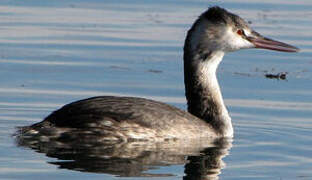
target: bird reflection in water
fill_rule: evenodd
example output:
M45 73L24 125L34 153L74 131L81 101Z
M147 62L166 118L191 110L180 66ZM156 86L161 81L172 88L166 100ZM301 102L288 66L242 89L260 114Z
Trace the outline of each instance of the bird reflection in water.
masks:
M121 142L117 143L101 142L100 137L93 137L92 141L83 138L79 138L75 140L70 140L66 138L46 138L42 136L33 137L17 136L16 141L18 146L32 149L37 152L45 154L47 157L56 158L56 160L47 162L57 166L62 169L66 169L84 172L101 173L109 174L122 177L152 177L173 176L177 175L169 172L157 173L153 173L149 171L164 166L177 165L181 165L185 164L185 176L182 178L186 180L195 179L218 179L218 176L226 165L222 160L228 153L232 145L232 139L225 138L211 139L206 139L172 140L161 142L135 141L131 142Z

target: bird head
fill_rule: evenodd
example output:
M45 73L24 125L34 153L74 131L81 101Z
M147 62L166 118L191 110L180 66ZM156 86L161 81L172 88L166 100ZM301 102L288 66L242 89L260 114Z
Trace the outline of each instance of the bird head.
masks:
M295 52L299 51L299 49L291 45L274 40L264 37L257 32L250 28L248 24L240 17L222 8L216 6L210 8L200 16L198 20L194 24L190 31L192 35L191 41L191 45L192 49L205 49L211 51L218 51L229 52L236 51L240 49L257 48L267 49L271 50L287 52Z

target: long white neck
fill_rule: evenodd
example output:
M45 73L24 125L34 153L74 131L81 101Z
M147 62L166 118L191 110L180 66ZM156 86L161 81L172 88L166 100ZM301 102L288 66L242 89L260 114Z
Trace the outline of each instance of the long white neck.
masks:
M201 60L196 63L195 73L196 78L198 78L198 83L197 85L201 87L204 92L201 92L208 96L207 97L203 97L204 99L209 98L211 99L211 104L213 104L215 109L218 113L218 115L227 116L229 116L225 105L224 104L222 95L216 75L216 73L218 66L222 60L223 56L224 56L224 52L214 52L208 57L204 60L203 61Z
M223 100L219 85L217 80L216 73L219 64L222 60L224 53L223 51L211 51L199 48L195 49L192 46L191 42L188 38L185 43L184 52L184 73L185 89L188 106L188 111L192 114L202 119L211 125L218 134L224 136L233 137L233 130L232 126L231 119L225 106Z

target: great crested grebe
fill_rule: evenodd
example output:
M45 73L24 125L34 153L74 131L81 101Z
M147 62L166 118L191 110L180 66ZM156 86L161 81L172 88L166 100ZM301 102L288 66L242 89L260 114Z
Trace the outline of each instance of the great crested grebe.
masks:
M252 30L244 20L238 16L229 12L222 8L216 6L210 8L197 19L187 34L184 47L184 72L185 92L187 100L188 112L181 110L170 105L155 101L141 98L131 97L120 97L106 96L94 97L74 102L66 105L51 114L41 122L25 127L21 128L21 135L33 135L57 137L65 136L71 136L70 138L100 136L103 141L151 140L160 140L182 138L217 137L233 137L233 130L231 119L225 106L222 97L216 76L216 70L225 53L250 48L260 48L288 52L297 52L299 49L293 46L263 37L258 33Z

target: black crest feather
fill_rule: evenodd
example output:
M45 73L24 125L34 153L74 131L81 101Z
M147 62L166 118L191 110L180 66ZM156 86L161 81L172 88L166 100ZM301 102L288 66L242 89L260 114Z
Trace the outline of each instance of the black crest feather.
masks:
M224 9L218 6L214 6L210 8L207 11L202 14L202 16L211 22L217 24L230 24L232 23L236 25L237 26L246 26L246 24L243 19L236 15L232 13L231 13Z
M202 16L203 16L208 20L215 23L227 23L227 20L229 12L228 13L225 9L218 7L220 6L215 6L210 8L205 12L204 12Z

